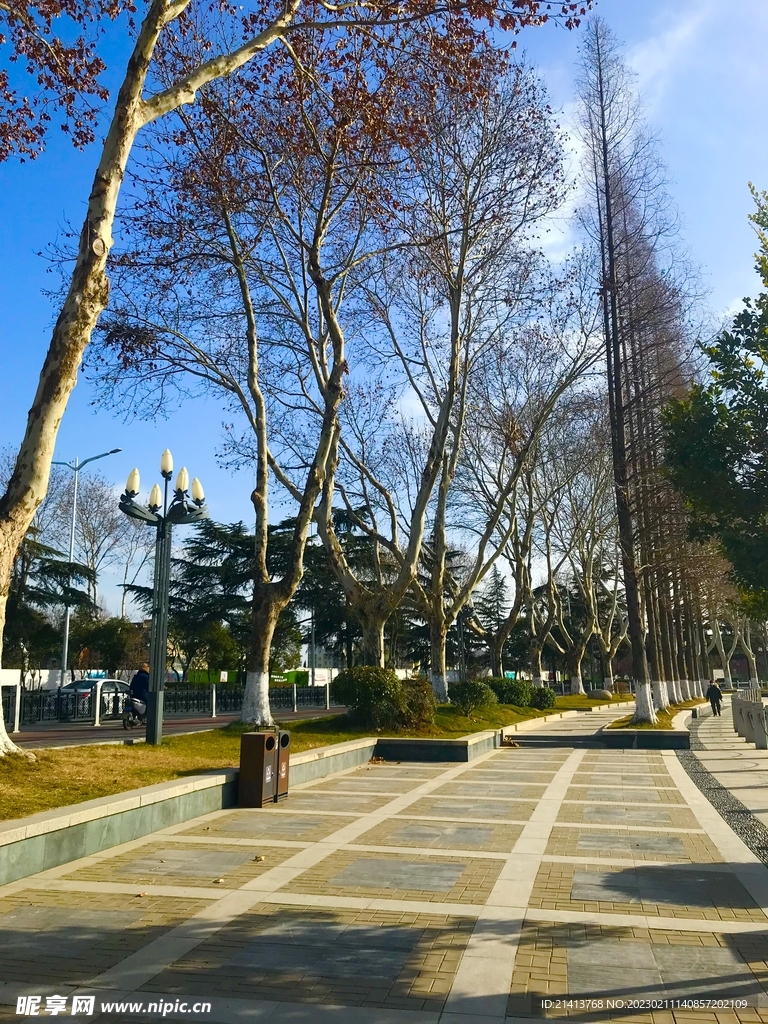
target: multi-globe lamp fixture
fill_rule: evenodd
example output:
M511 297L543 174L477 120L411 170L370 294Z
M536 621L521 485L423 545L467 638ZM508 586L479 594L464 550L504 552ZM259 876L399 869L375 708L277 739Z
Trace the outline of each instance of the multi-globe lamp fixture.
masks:
M135 467L128 476L125 490L119 501L119 507L125 514L156 528L155 558L152 619L150 649L150 675L146 741L157 745L162 739L163 706L163 693L166 679L168 616L172 526L194 523L207 518L208 514L203 487L195 476L190 485L188 470L183 466L177 475L172 499L169 505L169 485L173 475L173 457L167 448L160 458L160 472L165 485L153 484L146 506L136 500L140 489L140 473Z

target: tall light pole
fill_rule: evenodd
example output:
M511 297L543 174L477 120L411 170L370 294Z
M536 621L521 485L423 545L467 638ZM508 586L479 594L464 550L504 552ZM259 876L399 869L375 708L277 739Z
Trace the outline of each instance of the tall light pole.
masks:
M118 448L92 456L80 462L76 457L73 464L63 461L52 461L52 465L64 466L74 473L74 480L69 552L69 565L71 566L74 560L75 535L76 531L77 501L80 470L89 463L113 454L121 453L122 449ZM66 669L67 667L70 623L70 606L65 603L65 613L62 650L60 685L64 685Z
M156 535L152 618L150 648L150 687L148 697L146 743L159 744L162 738L163 698L166 677L168 616L172 536L172 526L194 523L207 518L208 511L204 501L204 491L199 479L193 478L190 489L188 472L184 467L178 472L172 502L168 503L169 484L173 474L173 461L170 451L166 448L161 457L160 470L164 483L163 492L157 483L153 486L146 506L134 501L139 492L140 478L138 469L133 469L127 480L125 492L120 498L119 507L126 515L156 528ZM191 490L191 504L188 498L188 489Z

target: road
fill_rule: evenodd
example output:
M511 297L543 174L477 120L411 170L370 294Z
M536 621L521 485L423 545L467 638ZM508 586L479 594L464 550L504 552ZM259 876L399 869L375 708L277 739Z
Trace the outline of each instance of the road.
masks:
M97 728L88 724L52 722L21 726L21 733L11 736L20 747L31 749L100 743L142 741L145 729L139 727L127 732L120 722L107 721ZM216 717L191 715L166 717L164 721L164 735L175 735L219 728L239 719L239 713L221 714ZM295 713L283 710L275 712L275 717L281 722L287 723L346 712L345 707L332 707L329 711L319 708L303 708Z

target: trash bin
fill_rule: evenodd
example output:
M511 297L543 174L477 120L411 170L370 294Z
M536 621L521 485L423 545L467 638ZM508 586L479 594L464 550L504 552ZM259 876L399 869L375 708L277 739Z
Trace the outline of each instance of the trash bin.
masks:
M238 789L238 806L243 807L261 807L274 801L276 793L278 736L275 732L251 732L242 734L241 739L239 780Z
M274 798L275 802L285 799L288 795L289 779L290 735L289 731L279 730L278 734L277 755L277 780L276 793Z

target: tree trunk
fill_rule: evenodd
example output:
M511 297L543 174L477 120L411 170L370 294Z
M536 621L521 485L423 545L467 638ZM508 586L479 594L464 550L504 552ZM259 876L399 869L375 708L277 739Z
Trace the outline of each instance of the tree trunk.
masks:
M544 685L542 662L542 648L538 645L531 645L530 650L531 669L533 680L533 686L536 688L542 688Z
M17 753L24 753L24 751L15 744L8 735L4 719L4 714L2 701L0 698L0 757L10 752ZM7 591L4 593L0 593L0 655L2 651L2 626L5 620L5 609L7 601ZM13 554L3 552L3 556L10 557L10 567L6 574L9 581L13 562Z
M759 682L757 672L756 661L751 643L751 626L749 620L746 619L741 631L741 645L748 662L750 679L750 686L755 687L759 686Z
M499 678L503 677L503 661L502 654L505 638L501 632L497 631L496 633L492 634L488 641L490 656L492 676Z
M279 615L285 603L275 600L274 594L269 591L270 584L265 584L263 588L255 586L251 623L251 640L247 663L246 683L241 714L241 721L267 727L274 725L269 705L269 668L271 645Z
M610 653L602 652L603 672L603 688L612 693L615 692L615 688L613 666L613 660L610 655Z
M429 624L430 630L430 675L433 692L437 701L444 704L448 699L448 694L446 674L446 642L447 630L444 616L439 621L431 620Z
M359 619L363 635L363 657L365 665L384 667L385 661L384 629L385 621L381 616L367 616L363 619Z
M659 584L660 572L656 577L656 586L659 597L658 605L659 611L659 629L661 648L661 661L663 672L663 678L667 688L668 701L675 702L676 698L674 681L675 677L674 663L669 626L668 595L665 590L666 584L666 573L664 573L664 582L663 586Z
M730 660L725 651L720 625L716 616L712 616L712 626L715 642L724 676L724 682L730 690L733 686L730 665Z
M586 693L583 684L581 667L583 659L583 653L579 654L577 652L569 661L570 691L572 695L582 695Z

